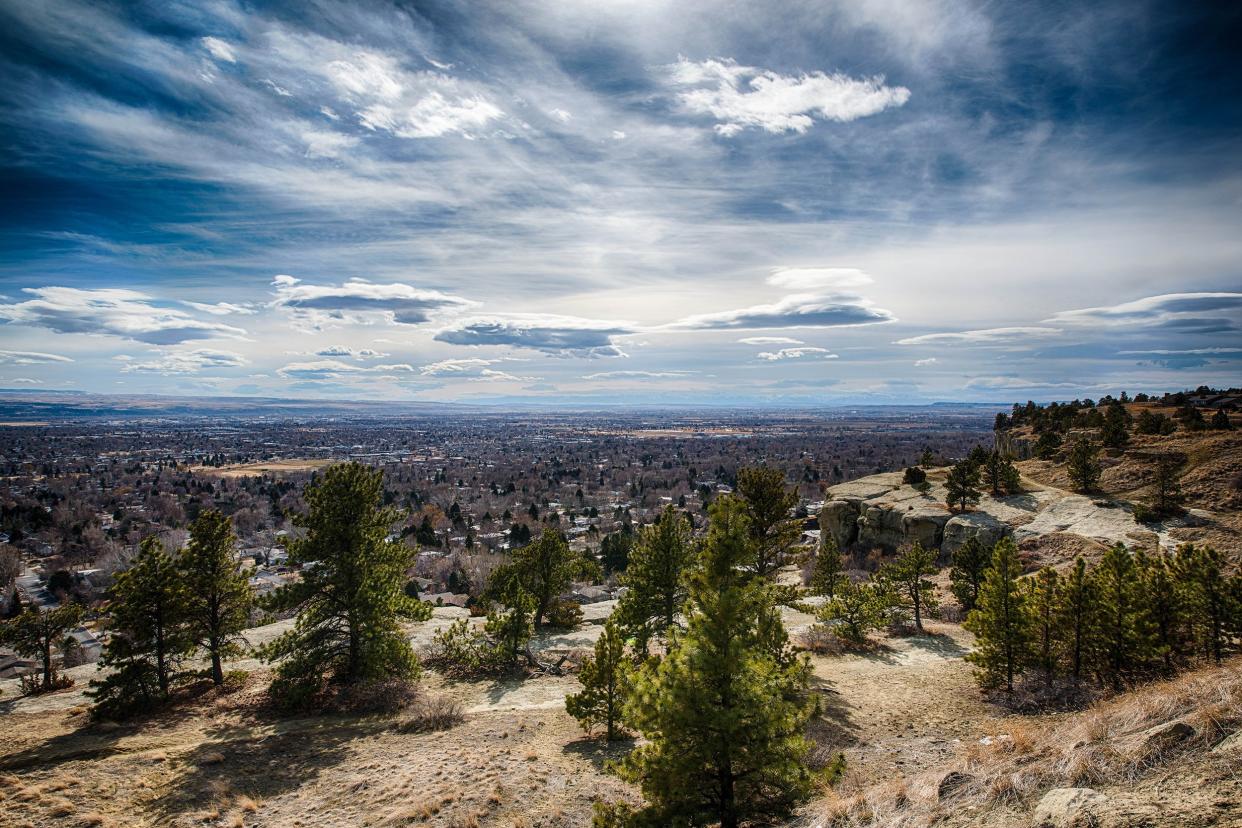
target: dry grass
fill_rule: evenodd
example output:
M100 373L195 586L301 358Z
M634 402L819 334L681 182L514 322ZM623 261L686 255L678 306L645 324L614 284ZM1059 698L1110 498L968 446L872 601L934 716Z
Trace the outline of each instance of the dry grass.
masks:
M1111 784L1132 784L1151 769L1166 764L1185 752L1202 752L1242 727L1242 659L1234 662L1143 687L1052 723L1012 719L1005 730L963 747L955 761L932 772L865 785L849 773L836 790L829 792L818 813L826 825L838 827L873 825L922 827L930 825L952 812L1009 804L1033 804L1041 793L1055 787L1094 787ZM952 785L945 783L948 774L957 774Z

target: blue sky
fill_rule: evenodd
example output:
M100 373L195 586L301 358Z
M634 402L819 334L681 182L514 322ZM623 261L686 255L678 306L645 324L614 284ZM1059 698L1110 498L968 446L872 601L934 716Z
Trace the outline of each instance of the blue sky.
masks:
M98 2L0 0L0 217L0 387L108 392L455 400L780 404L1053 398L1242 381L1242 61L1230 46L1242 38L1242 12L1216 3L997 3L879 0L769 4L645 2L348 3Z

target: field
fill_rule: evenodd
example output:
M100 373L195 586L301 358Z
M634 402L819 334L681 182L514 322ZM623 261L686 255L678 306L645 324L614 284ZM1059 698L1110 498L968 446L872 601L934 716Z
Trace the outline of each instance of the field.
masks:
M255 477L267 475L275 476L313 471L326 467L337 461L326 459L290 459L228 465L219 467L203 466L192 467L191 471L227 478Z

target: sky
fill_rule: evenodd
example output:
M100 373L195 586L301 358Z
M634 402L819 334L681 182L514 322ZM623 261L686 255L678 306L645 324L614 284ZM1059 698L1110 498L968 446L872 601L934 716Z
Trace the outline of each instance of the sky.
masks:
M780 4L635 0L401 2L108 2L0 0L0 388L120 393L530 403L807 405L1045 399L1242 384L1242 51L1242 5L1222 3L791 0Z

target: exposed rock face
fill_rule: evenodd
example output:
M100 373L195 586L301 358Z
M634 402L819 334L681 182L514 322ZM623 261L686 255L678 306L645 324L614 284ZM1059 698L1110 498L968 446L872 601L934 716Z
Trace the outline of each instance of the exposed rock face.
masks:
M989 548L1002 538L1013 533L1013 527L987 512L978 511L959 514L949 519L944 528L943 540L940 547L942 555L948 557L971 538L975 538L984 548Z
M1033 455L1034 444L1028 437L1009 430L999 430L994 432L994 446L1002 454L1018 460L1030 459Z
M1033 814L1032 821L1032 828L1093 828L1099 824L1100 813L1108 801L1106 796L1090 788L1057 788L1050 791L1042 797Z

